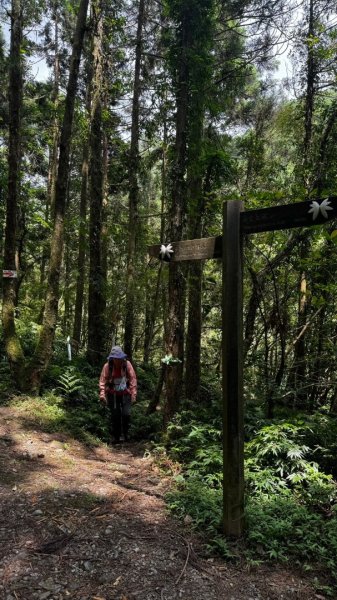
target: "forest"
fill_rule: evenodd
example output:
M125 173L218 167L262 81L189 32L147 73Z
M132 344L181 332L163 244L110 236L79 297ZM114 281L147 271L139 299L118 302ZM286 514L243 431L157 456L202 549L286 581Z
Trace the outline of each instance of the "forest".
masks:
M91 447L108 444L106 416L98 400L98 378L112 346L121 345L138 374L138 400L132 410L131 433L134 444L145 444L161 472L171 477L172 484L164 499L172 514L204 539L207 553L231 564L243 561L252 569L267 564L295 566L312 578L318 598L336 597L337 583L337 287L337 226L333 218L326 224L256 234L244 237L243 310L245 481L245 532L240 540L227 539L222 533L222 260L164 261L147 253L153 245L222 235L223 202L242 201L246 211L305 202L321 201L337 195L337 6L332 0L0 0L0 254L2 258L0 349L0 405L26 415L47 433L65 432Z

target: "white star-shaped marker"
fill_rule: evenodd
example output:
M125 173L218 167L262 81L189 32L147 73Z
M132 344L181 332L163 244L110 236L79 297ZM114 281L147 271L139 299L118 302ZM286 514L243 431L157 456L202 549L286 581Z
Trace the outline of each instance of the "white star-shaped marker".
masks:
M165 261L169 261L171 260L171 256L174 252L173 248L171 243L169 243L166 247L163 243L161 246L159 256L160 254L160 259Z
M317 220L316 219L320 213L322 214L324 218L328 219L328 215L327 211L330 211L334 209L330 205L330 201L329 199L325 199L325 201L324 199L320 205L317 201L312 201L310 205L310 210L307 212L313 214L313 220Z

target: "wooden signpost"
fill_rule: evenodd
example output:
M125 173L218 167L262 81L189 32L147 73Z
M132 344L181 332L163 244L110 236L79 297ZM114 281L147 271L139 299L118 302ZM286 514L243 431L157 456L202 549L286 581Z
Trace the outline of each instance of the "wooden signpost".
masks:
M171 261L200 260L215 258L223 258L222 322L223 334L222 342L223 350L223 525L225 534L238 537L242 534L244 522L244 456L243 385L243 327L242 286L243 276L242 247L244 235L260 232L311 226L323 224L337 217L337 195L329 198L249 211L245 212L242 201L231 201L224 204L223 225L223 235L209 238L172 242L172 250ZM149 248L149 256L159 257L161 245L154 245Z

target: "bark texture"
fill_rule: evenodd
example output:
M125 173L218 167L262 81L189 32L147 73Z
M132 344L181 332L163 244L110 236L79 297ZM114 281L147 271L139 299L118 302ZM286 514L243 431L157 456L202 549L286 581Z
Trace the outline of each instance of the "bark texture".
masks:
M88 342L87 357L91 364L100 364L106 350L102 344L105 333L104 311L105 305L105 290L102 267L102 220L103 198L103 141L102 118L103 53L103 14L99 2L95 2L93 6L95 30L94 34L93 57L93 88L91 110L90 155L89 180L90 206L89 246L90 250L88 305Z
M20 174L21 144L21 124L22 90L23 85L21 52L22 32L22 8L20 0L13 0L11 8L11 31L9 65L9 137L8 160L8 184L4 251L4 269L16 270L16 251L17 223L19 204ZM15 328L16 282L15 278L3 278L3 310L2 315L5 346L12 373L17 384L20 385L24 360L23 352Z
M126 306L125 327L124 342L125 352L132 358L134 331L135 278L135 269L136 249L137 231L139 224L138 216L139 204L139 186L138 182L139 162L139 103L141 91L141 72L142 42L145 8L145 0L140 0L139 3L137 27L136 48L132 110L131 141L129 157L129 228L126 289Z
M171 203L170 226L170 239L176 241L182 240L186 211L186 184L185 180L187 156L187 123L189 94L188 50L190 43L190 31L187 6L185 6L181 16L180 28L178 34L178 53L176 99L176 127L175 158L170 175L171 179ZM186 287L185 283L184 268L180 262L173 262L170 266L168 288L169 305L168 310L168 324L166 338L166 352L180 361L167 367L166 372L166 402L164 408L164 421L166 425L179 407L182 386L184 351L184 327Z
M29 388L34 391L39 391L41 380L51 358L58 313L59 288L64 238L64 223L67 189L69 174L69 160L73 118L80 62L86 25L87 12L89 0L81 0L79 7L76 27L74 37L70 69L65 101L65 107L60 139L59 161L55 195L55 220L51 243L48 283L48 287L42 327L39 339L32 362L28 369L27 378Z

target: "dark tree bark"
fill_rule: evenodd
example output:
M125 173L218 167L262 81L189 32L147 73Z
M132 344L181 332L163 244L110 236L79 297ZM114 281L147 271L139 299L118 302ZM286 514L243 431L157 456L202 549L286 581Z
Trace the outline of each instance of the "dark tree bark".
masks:
M302 335L297 340L294 346L294 368L293 377L295 393L295 404L299 407L303 407L305 402L305 396L304 387L306 371L306 336ZM305 324L307 319L308 302L307 281L306 272L304 270L300 275L298 311L298 317L297 326L299 333ZM308 250L307 248L302 246L301 253L301 258L306 258Z
M166 365L162 363L159 376L157 383L156 388L150 402L149 401L148 407L146 413L148 415L155 413L159 404L162 391L165 379L166 369Z
M189 264L188 281L188 326L186 344L185 396L191 401L198 401L200 393L201 363L202 305L202 279L204 263L200 261L193 261ZM212 164L207 168L204 186L199 164L199 172L195 172L195 166L200 160L203 131L203 114L204 110L202 107L202 114L199 114L198 125L195 125L194 146L196 150L190 157L192 165L192 173L188 179L189 194L189 239L202 238L202 225L205 208L205 198L211 191L210 181L212 169Z
M160 264L157 276L156 284L155 288L155 292L153 296L149 298L150 293L150 289L148 287L147 294L147 300L148 306L147 306L145 323L144 340L144 349L143 360L144 364L148 364L150 358L150 354L154 333L154 328L158 313L160 294L162 275L162 264Z
M186 209L186 185L185 180L187 161L187 125L189 94L188 50L190 46L190 31L188 7L184 4L182 9L178 32L177 47L176 118L175 156L170 175L171 181L170 240L178 241L182 239ZM170 266L169 273L168 294L169 302L167 322L166 352L180 361L167 367L166 372L166 402L164 408L164 424L168 423L177 410L179 405L182 387L184 351L184 334L185 300L186 288L183 264L174 261Z
M82 342L82 332L83 318L84 298L86 275L86 255L87 233L87 211L88 199L89 177L89 146L90 124L91 99L92 91L93 66L92 63L93 57L91 52L86 65L87 78L86 91L86 115L87 125L84 137L82 155L81 180L80 205L79 218L79 230L78 245L77 266L76 289L73 334L73 339L77 348L79 348Z
M53 8L55 56L53 69L54 75L52 95L52 99L54 115L52 129L52 142L49 151L48 181L46 202L45 217L46 222L53 222L55 202L55 195L58 160L58 155L60 132L60 126L58 113L59 99L60 66L59 47L59 11L58 0L55 1ZM45 239L43 248L40 271L40 296L42 302L45 294L45 287L46 269L48 258L49 245ZM41 321L43 316L41 312Z
M151 349L154 333L154 329L158 313L160 298L162 298L163 313L164 319L164 323L166 322L164 312L166 304L166 298L162 288L162 263L158 271L154 296L153 298L152 311L149 307L145 330L144 343L144 351L143 360L146 365L149 362ZM165 220L164 216L166 204L167 186L167 115L165 110L163 122L163 138L162 149L161 172L161 215L160 240L164 240ZM164 104L167 100L167 94L165 89L163 100ZM148 295L150 294L150 290L148 286ZM162 370L160 376L162 376Z
M86 241L87 237L87 211L88 189L89 155L89 149L88 140L85 141L83 149L82 166L81 172L82 176L81 183L79 226L78 251L77 262L76 294L75 301L75 308L73 332L73 338L78 348L81 345L82 331L84 294L85 282Z
M27 375L28 385L31 390L38 392L40 387L42 377L51 357L58 312L60 274L64 239L64 222L69 166L70 149L73 119L79 69L85 31L88 6L89 0L81 0L78 11L77 22L74 37L70 69L65 102L65 107L60 139L60 146L59 161L55 197L55 220L51 243L47 296L45 306L42 329L32 362L28 369Z
M187 399L197 402L199 397L200 387L201 329L202 324L201 313L201 305L202 285L203 261L191 261L188 266L188 290L187 294L188 302L188 322L186 344L185 394ZM204 207L202 188L202 178L198 173L196 177L188 178L187 184L189 188L188 193L190 204L193 208L189 216L189 239L202 238L202 219ZM199 151L201 146L202 128L200 128Z
M108 197L108 175L109 163L108 140L107 134L103 130L103 158L102 162L103 176L103 180L102 184L103 188L103 197L102 220L102 282L105 290L107 289L108 267L108 214L109 210ZM103 341L105 347L109 346L111 336L111 332L106 321L105 322L105 329ZM104 315L106 315L107 301L107 296L104 292L102 303L102 310ZM104 102L104 106L106 106L106 99Z
M329 144L335 123L337 119L337 102L334 102L330 108L325 125L319 146L318 157L316 165L314 182L312 187L316 192L317 197L321 196L324 186L324 169L326 162L327 157L329 150Z
M307 62L306 85L305 107L304 124L303 155L303 175L304 185L307 192L310 190L310 182L312 174L311 169L311 152L312 142L313 120L314 105L316 90L316 85L317 67L313 40L315 33L314 4L315 0L310 0L309 7L307 42Z
M50 157L49 186L48 192L49 198L50 213L52 218L54 217L55 205L56 182L57 178L58 155L60 135L60 127L58 114L59 100L60 70L59 43L59 27L58 2L56 2L54 8L55 13L54 15L55 23L54 27L55 47L54 74L54 82L53 86L52 99L54 106L54 112L53 129L51 153Z
M135 279L135 266L136 248L137 230L139 226L138 214L139 206L139 186L138 182L139 164L139 102L141 91L141 62L143 41L142 39L143 33L145 0L139 0L136 43L132 113L131 136L131 141L129 157L129 227L126 292L126 303L124 345L125 351L130 358L132 357L134 332Z
M69 226L65 228L64 245L63 272L63 302L64 306L63 317L63 325L62 329L64 334L68 337L70 330L71 313L70 292L71 270L70 245L71 236ZM66 203L66 213L69 214L70 200L70 191L69 180L68 182L67 196ZM72 162L72 159L69 160Z
M12 0L11 13L11 31L9 65L9 137L8 160L8 184L4 250L4 269L16 270L16 249L17 223L19 200L21 149L21 125L22 91L23 84L22 75L21 45L22 39L22 8L20 0ZM24 365L24 357L21 345L15 329L14 311L16 302L16 283L14 278L3 278L3 307L2 314L3 330L6 352L14 379L19 386L22 379L22 372Z
M88 339L87 358L92 365L100 364L106 349L101 345L105 335L104 309L105 305L105 289L102 266L102 220L103 198L103 144L102 111L103 58L103 15L99 0L93 4L93 12L95 28L93 50L93 88L91 108L90 155L89 177L90 209L89 245L90 251L89 280L88 303Z

